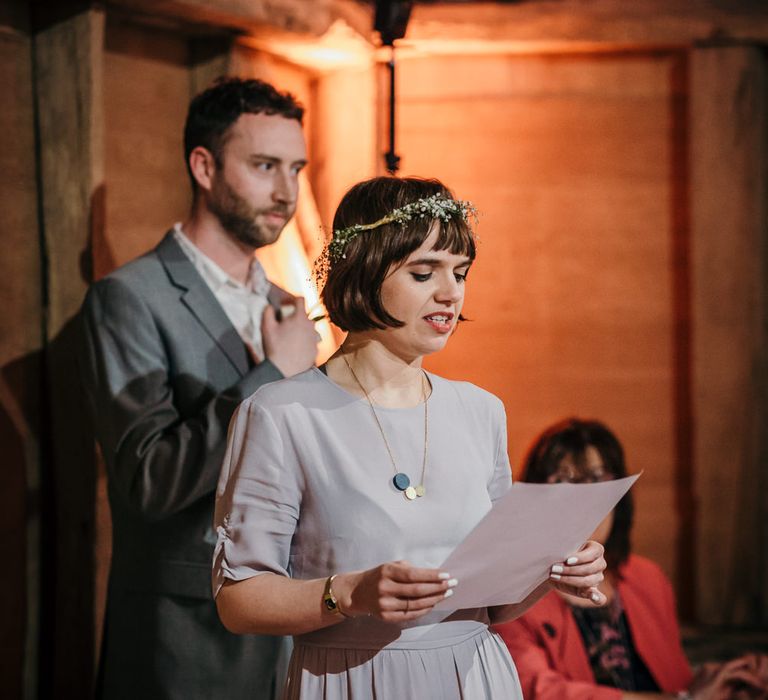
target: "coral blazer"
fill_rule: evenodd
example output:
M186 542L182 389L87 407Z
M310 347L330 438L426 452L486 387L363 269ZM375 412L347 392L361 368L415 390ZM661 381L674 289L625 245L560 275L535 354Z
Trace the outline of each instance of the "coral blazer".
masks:
M504 639L516 664L526 700L619 700L623 691L596 683L582 638L569 606L554 590L538 602L525 614L516 620L494 626ZM671 584L659 567L648 559L632 555L621 570L623 578L617 586L637 653L642 659L662 692L675 693L688 687L692 678L691 670L681 646L674 597Z

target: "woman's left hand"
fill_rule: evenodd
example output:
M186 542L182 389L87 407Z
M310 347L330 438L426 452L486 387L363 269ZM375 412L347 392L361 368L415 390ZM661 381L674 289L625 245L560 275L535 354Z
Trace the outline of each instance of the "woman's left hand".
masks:
M550 584L561 592L591 600L597 606L602 606L607 602L607 598L597 587L604 578L603 573L606 567L606 562L603 556L604 550L602 544L589 539L578 552L567 558L564 562L552 565L550 572Z

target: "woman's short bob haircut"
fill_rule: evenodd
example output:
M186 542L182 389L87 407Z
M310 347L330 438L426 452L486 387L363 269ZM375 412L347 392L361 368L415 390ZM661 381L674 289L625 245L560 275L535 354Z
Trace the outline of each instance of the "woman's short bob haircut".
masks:
M587 449L590 445L597 450L603 463L603 469L615 479L627 476L627 472L622 445L612 431L599 421L568 418L548 427L536 440L525 457L522 482L545 483L557 472L564 457L570 457L577 466L584 469ZM627 560L631 551L630 538L634 510L631 490L615 506L613 524L605 544L605 557L609 569L620 575L620 568Z
M322 299L331 321L344 331L360 331L401 327L403 322L395 318L383 307L381 299L381 286L391 269L404 263L410 254L419 248L427 238L436 220L439 225L439 234L433 250L447 250L454 254L467 256L471 263L476 255L474 235L468 222L458 214L446 222L427 218L415 218L402 224L394 222L361 232L348 242L344 250L344 257L326 260L327 270ZM394 210L416 201L437 194L453 200L453 196L449 189L436 179L377 177L354 185L342 198L334 217L333 231L341 230L354 225L374 223Z

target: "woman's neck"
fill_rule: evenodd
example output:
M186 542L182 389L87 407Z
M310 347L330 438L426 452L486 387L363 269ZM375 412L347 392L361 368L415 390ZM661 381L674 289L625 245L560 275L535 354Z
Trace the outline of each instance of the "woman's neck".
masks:
M326 367L328 376L348 392L362 396L366 392L374 404L385 407L394 408L412 407L422 402L430 389L424 378L420 356L409 360L398 356L378 341L355 337L351 333L344 344L328 361Z

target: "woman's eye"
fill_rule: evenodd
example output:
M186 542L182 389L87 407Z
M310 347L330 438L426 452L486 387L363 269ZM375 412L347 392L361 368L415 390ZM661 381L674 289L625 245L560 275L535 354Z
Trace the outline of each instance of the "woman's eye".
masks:
M260 162L256 164L256 169L262 171L266 172L271 170L274 166L274 164L269 162Z
M467 273L454 273L454 278L455 276L456 281L460 283L465 281L467 277Z
M424 274L416 273L411 273L413 278L417 281L420 282L424 282L428 281L431 277L433 273L422 273Z

